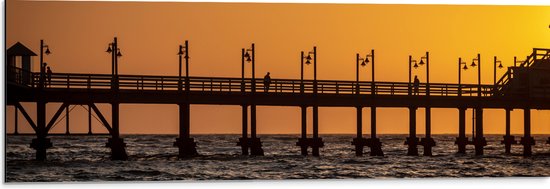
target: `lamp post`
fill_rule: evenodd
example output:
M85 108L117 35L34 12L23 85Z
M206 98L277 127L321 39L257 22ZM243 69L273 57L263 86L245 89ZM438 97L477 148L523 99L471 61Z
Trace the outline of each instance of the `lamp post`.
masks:
M255 93L255 46L253 42L250 49L244 49L243 47L243 52L245 52L243 55L243 60L247 60L245 61L250 63L252 63L252 77L251 81L252 86L251 87L252 91L250 92ZM242 79L244 85L244 61L242 63Z
M118 44L117 37L114 37L114 38L113 42L109 43L108 47L106 51L107 53L111 54L112 62L112 77L111 88L114 90L118 90L118 58L122 56L120 49L119 47L118 49Z
M43 88L44 86L45 80L46 68L44 60L44 54L48 55L52 53L51 52L49 49L49 46L44 43L44 40L40 40L40 77L39 84L40 88ZM46 49L44 52L44 48L46 48Z
M307 140L305 133L305 125L302 121L302 137L297 144L297 145L302 147L302 154L308 155L306 150L304 154L304 149L308 150L307 149L307 145L308 146L312 147L312 156L319 156L319 148L323 146L322 138L319 138L318 133L318 116L317 93L317 72L316 74L317 63L316 65L317 55L316 46L314 46L312 51L308 52L306 57L303 51L301 53L301 93L304 93L304 89L303 78L304 73L303 69L304 59L306 60L305 64L308 65L312 63L313 60L314 73L313 78L313 108L312 106L313 112L313 137L311 140ZM304 115L305 109L303 106L302 111L302 119L305 119Z
M493 95L496 95L498 87L497 86L496 80L497 68L497 63L499 63L498 68L501 69L503 68L502 64L500 60L497 60L497 56L494 56L494 70L493 68L494 73L493 78L494 80L494 84Z
M189 57L188 48L189 50L188 40L185 40L185 44L183 45L179 45L179 50L178 54L179 58L179 70L178 68L179 73L178 82L178 92L181 92L182 88L182 84L181 80L182 74L182 55L184 59L185 57L185 68L186 72L185 77L185 90L187 94L189 90Z
M110 138L107 144L111 149L112 153L111 155L111 159L118 160L127 160L127 155L125 149L125 145L122 138L120 138L119 131L119 105L120 105L118 93L119 86L118 83L118 58L122 56L120 49L118 47L118 42L115 36L113 42L109 43L108 47L106 52L111 54L112 62L112 76L111 87L113 94L112 103L111 101L112 115L112 138Z
M460 57L459 56L458 67L458 94L456 95L461 96L462 96L462 92L461 79L461 70L464 69L466 71L468 69L467 64L465 61L464 63ZM463 67L461 66L464 65Z
M467 107L459 107L459 135L456 139L455 144L459 145L458 146L458 153L463 154L467 153L466 152L466 146L468 143L468 139L466 136L466 122L465 118L466 112ZM462 69L466 70L468 69L467 64L467 63L462 61L462 58L459 57L458 62L458 91L457 96L461 97L462 96L461 75ZM463 67L461 66L464 65Z
M357 107L356 105L357 113L357 134L356 138L353 139L352 144L356 146L355 147L356 156L362 156L363 152L363 147L367 145L367 139L363 138L362 135L362 107L359 101ZM356 56L356 83L355 88L356 92L355 93L357 96L357 100L360 101L360 96L359 71L359 65L363 66L364 67L369 62L367 56L368 58L368 55L363 58L361 58L359 53L357 53Z
M409 68L409 77L408 75L409 80L408 91L408 95L412 95L412 85L411 87L412 81L412 68L417 69L419 67L424 65L424 62L422 61L419 63L417 63L417 61L412 59L412 56L409 56L409 60L408 64ZM414 62L414 66L413 64Z
M483 147L487 144L483 134L483 110L480 103L481 103L481 96L482 98L481 89L481 61L480 54L478 53L476 58L473 59L472 62L471 66L473 67L478 66L478 83L477 92L478 100L478 104L475 111L475 124L476 122L474 142L475 148L475 154L478 155L483 155ZM477 60L478 65L474 64Z

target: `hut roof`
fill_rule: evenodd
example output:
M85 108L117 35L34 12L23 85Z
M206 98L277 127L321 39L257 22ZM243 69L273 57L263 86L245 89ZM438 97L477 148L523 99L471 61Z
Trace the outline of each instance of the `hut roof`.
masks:
M36 54L28 48L19 42L17 42L17 43L10 47L7 51L6 55L9 56L37 56L37 54Z

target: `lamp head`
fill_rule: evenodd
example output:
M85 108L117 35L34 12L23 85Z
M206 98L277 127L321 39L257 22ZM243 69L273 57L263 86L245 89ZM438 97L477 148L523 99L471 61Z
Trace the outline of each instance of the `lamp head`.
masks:
M180 44L179 49L178 55L183 55L184 54L183 50L183 46L181 45Z
M503 68L503 67L502 63L499 63L498 67L499 69Z
M367 63L369 63L370 62L368 58L368 55L367 55L364 62Z
M421 60L419 64L421 66L425 64L422 58L421 59Z
M472 64L469 66L473 67L476 67L475 60L476 59L472 60Z
M46 46L46 49L45 54L47 55L51 54L50 49L49 51L49 47Z
M304 63L307 65L311 64L310 60L309 59Z
M117 57L121 57L122 55L120 49L118 49L118 51L116 55Z
M251 57L248 51L247 51L244 56L245 57L247 62L250 62L251 61Z
M466 70L468 69L468 68L466 64L465 64L463 68L461 69Z
M313 60L312 59L311 57L308 53L308 56L306 58L307 61Z
M412 66L416 69L420 66L415 62L414 66Z
M367 65L368 61L368 59L364 61L362 61L361 66L363 66L363 67Z
M106 51L107 53L111 53L112 51L111 44L109 44L108 49Z

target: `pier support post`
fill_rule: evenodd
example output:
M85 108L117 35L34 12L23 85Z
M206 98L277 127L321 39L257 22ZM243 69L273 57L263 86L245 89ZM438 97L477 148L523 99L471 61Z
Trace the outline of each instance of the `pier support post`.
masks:
M466 147L468 143L468 139L466 136L466 108L461 107L460 109L459 107L459 135L456 139L454 144L458 145L458 152L456 153L462 154L466 154Z
M416 113L417 107L409 107L409 137L406 138L405 145L408 145L408 148L407 155L412 156L418 156L418 151L417 146L419 142L417 137L416 139Z
M17 135L18 135L18 107L16 106L14 106L15 110L14 111L14 134Z
M52 147L52 144L49 138L46 138L47 136L46 121L46 103L42 101L38 101L40 102L37 102L37 123L36 134L37 138L33 139L31 145L30 143L30 147L36 150L36 160L39 161L45 161L46 159L46 150L51 147Z
M244 155L248 155L249 154L248 151L249 146L248 145L248 112L247 105L242 105L242 135L240 139L239 137L239 141L236 145L241 146L242 153L240 154Z
M93 110L91 108L88 104L88 135L92 135L92 115L91 111Z
M263 156L264 154L264 152L262 148L262 144L260 138L257 137L256 130L256 106L257 105L253 104L251 106L251 139L249 140L250 154L254 156Z
M426 123L425 138L422 138L420 142L420 143L424 148L423 155L426 156L432 156L432 147L436 145L434 140L431 136L431 109L430 107L426 107L425 112L426 119L425 122Z
M128 156L125 150L126 145L123 140L120 136L119 127L119 103L111 103L112 111L112 129L111 138L109 138L107 144L106 142L106 147L112 148L111 149L111 159L114 160L127 160Z
M70 124L69 113L70 109L69 107L71 106L67 106L65 111L66 115L65 114L66 126L66 130L65 135L69 135L70 133L70 126L69 122Z
M308 148L307 129L307 106L301 106L301 137L296 144L298 146L300 146L301 150L301 155L306 156L308 155Z
M484 153L484 149L483 149L487 144L486 140L483 133L483 109L479 107L475 109L476 125L475 131L476 135L473 142L475 147L475 154L476 156L483 155Z
M324 146L324 142L321 140L323 139L318 136L318 107L319 106L315 105L313 107L313 137L310 143L310 147L312 148L312 155L317 157L320 156L319 149Z
M357 116L356 114L357 122L357 133L356 138L354 138L351 144L355 146L355 152L356 156L362 156L363 154L363 149L367 144L367 139L363 138L362 135L362 107L358 106L357 108L356 106L357 112Z
M366 141L367 146L371 147L370 148L370 156L383 156L382 145L382 144L379 138L377 138L376 114L376 108L375 106L371 106L371 137Z
M503 135L503 139L500 143L505 145L505 154L511 154L511 148L512 144L517 144L517 141L515 141L515 137L510 134L510 126L511 128L510 121L510 111L512 110L507 108L505 111L506 113L506 133L504 137Z
M525 108L524 111L524 137L522 137L520 142L523 146L523 156L525 156L527 157L532 155L532 145L535 145L535 141L533 137L531 135L531 119L530 108Z
M190 104L186 103L180 103L179 105L178 103L179 109L179 138L176 138L176 142L173 145L177 147L179 152L178 157L180 158L184 158L191 157L197 155L198 155L196 148L196 143L193 138L190 137Z

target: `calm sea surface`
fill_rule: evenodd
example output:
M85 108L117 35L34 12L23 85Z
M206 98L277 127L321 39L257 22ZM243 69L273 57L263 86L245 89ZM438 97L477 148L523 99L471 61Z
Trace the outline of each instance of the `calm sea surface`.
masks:
M177 148L172 146L176 135L125 135L124 138L127 145L128 161L109 161L110 148L104 147L108 136L52 136L53 148L48 149L48 160L44 162L33 161L35 151L28 146L34 136L8 136L6 152L6 182L93 181L214 180L263 179L333 179L356 178L405 178L428 177L498 177L521 176L550 176L550 145L546 144L547 136L537 135L534 139L538 142L533 148L534 157L525 158L521 156L522 146L518 145L512 148L513 155L504 155L504 147L500 143L501 135L487 135L488 144L485 148L485 155L480 157L473 156L473 146L468 146L468 155L456 155L455 135L434 135L437 145L433 149L433 157L414 157L406 156L405 135L381 135L385 157L355 157L351 143L353 135L322 135L325 145L321 150L321 157L301 157L299 147L295 146L299 135L261 135L265 156L258 157L240 156L240 147L235 145L240 135L199 135L193 136L198 144L200 156L184 160L177 160ZM422 146L418 152L422 154ZM365 148L366 153L370 150Z

